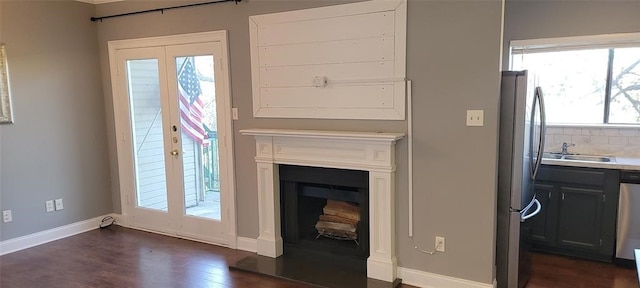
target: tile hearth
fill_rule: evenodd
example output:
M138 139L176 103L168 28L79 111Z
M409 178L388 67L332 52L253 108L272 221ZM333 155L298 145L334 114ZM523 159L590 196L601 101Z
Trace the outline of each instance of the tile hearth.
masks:
M316 258L318 257L310 258L302 255L286 254L276 258L258 255L254 256L249 256L229 265L230 269L255 273L306 284L316 285L320 287L343 288L393 288L398 286L402 282L398 279L393 282L387 282L366 277L364 272L347 265L342 265L328 259Z

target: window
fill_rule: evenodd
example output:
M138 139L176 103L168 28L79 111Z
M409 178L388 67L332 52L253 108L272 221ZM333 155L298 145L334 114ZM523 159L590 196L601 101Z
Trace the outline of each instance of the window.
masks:
M625 38L614 43L598 43L591 40L576 45L576 36L563 43L562 39L549 39L516 41L512 42L512 58L511 65L514 70L528 70L535 76L545 95L547 116L548 123L561 124L640 124L640 35L637 35L635 41L625 42ZM549 45L549 40L554 43Z

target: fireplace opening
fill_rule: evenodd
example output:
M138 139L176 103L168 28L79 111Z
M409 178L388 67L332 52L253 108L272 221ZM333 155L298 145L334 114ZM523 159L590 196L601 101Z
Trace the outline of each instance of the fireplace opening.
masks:
M369 176L367 171L284 165L279 165L282 233L284 254L302 254L322 259L333 258L333 261L347 262L366 271L366 259L369 255Z

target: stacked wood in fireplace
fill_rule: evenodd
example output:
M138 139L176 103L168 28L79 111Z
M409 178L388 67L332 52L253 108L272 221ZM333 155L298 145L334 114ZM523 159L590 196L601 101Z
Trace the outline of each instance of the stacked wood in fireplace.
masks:
M353 240L357 240L357 226L360 220L359 206L348 202L331 200L328 198L327 203L323 209L324 214L319 216L319 220L316 224L315 227L320 235L336 239Z

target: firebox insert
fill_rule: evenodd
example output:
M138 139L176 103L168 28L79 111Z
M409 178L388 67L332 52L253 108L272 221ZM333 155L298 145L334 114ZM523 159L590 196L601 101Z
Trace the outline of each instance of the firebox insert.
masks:
M356 260L366 265L366 259L369 255L369 177L366 171L286 165L279 165L280 186L282 235L284 243L284 253L305 253Z

